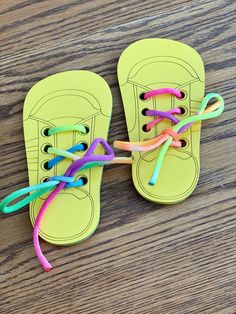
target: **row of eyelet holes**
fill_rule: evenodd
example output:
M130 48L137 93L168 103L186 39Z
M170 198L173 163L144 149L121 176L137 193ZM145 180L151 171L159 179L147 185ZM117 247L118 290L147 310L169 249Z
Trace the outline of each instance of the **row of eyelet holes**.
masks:
M188 146L188 142L187 139L183 138L181 139L180 140L181 144L181 148L186 148ZM184 106L180 106L177 108L179 108L181 112L181 116L182 116L186 115L187 111L187 108ZM182 96L180 100L185 100L187 97L187 93L185 91L181 91L181 96ZM146 93L141 93L139 97L141 100L141 101L147 102L150 98L146 99L144 99L144 94ZM146 108L143 108L145 109L142 109L142 115L146 116L146 111L150 109ZM151 130L147 131L146 129L146 125L145 123L142 127L142 129L144 132L148 132Z
M83 184L83 185L87 184L88 180L86 176L84 175L80 175L75 179L78 180L82 180ZM42 146L42 152L46 154L48 153L48 149L52 147L52 145L48 143ZM49 137L48 130L49 132L49 128L47 127L42 129L41 134L45 137ZM43 161L42 166L42 167L45 171L49 171L50 169L48 166L48 161ZM89 127L85 125L86 133L79 132L81 136L82 135L85 135L89 133ZM80 142L81 145L82 143L84 147L83 151L86 151L88 148L88 144L85 142ZM41 182L47 182L49 178L50 177L43 177L41 180Z

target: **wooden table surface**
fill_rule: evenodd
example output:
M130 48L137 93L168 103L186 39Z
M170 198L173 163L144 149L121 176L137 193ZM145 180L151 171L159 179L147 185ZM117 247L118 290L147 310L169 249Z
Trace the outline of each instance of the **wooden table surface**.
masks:
M72 69L87 69L102 75L110 85L114 100L109 139L110 144L116 139L128 139L116 74L117 61L122 51L131 43L141 38L161 37L179 40L193 47L201 54L206 66L206 92L214 91L222 94L226 103L225 113L220 117L203 123L201 146L201 176L196 190L186 201L172 206L157 205L144 200L137 193L132 184L130 167L126 165L107 167L104 172L101 197L101 222L95 234L85 242L71 247L55 247L42 241L42 249L55 268L49 273L44 273L37 260L32 243L32 231L27 207L12 216L0 215L0 313L44 313L77 313L81 314L102 313L161 313L236 313L236 176L235 165L236 155L235 132L236 98L235 93L236 55L236 2L232 0L197 0L193 1L179 0L108 1L102 0L81 1L71 0L1 0L0 5L0 157L1 172L0 191L1 198L17 189L27 186L28 182L22 127L22 107L27 91L39 80L54 73Z

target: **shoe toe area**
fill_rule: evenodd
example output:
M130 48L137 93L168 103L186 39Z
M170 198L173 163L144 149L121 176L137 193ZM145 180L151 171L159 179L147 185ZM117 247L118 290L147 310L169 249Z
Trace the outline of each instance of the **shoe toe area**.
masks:
M79 201L78 198L78 193L75 195L70 188L70 190L64 190L63 193L59 193L51 205L45 213L40 226L40 236L48 242L59 245L68 245L79 242L90 236L96 229L99 219L99 209L95 209L95 204L90 194L85 191L79 193ZM31 218L32 223L34 224L36 218L39 210L44 202L44 199L39 198L34 202L32 203Z
M150 185L149 182L151 178L156 161L156 159L148 158L140 158L133 170L133 175L136 179L134 180L136 188L141 195L146 198L158 203L175 203L184 199L189 196L196 186L199 175L199 166L196 159L193 155L186 152L178 154L172 151L174 153L169 153L165 156L158 179L155 185Z

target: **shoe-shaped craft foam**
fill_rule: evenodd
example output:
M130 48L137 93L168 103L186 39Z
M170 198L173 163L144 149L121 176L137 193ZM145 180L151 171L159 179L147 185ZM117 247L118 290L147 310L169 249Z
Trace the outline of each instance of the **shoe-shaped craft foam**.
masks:
M93 72L77 70L60 73L45 78L32 87L25 98L23 117L25 142L28 168L29 184L34 185L42 182L49 177L63 174L72 161L65 158L50 170L45 169L45 163L56 156L44 152L46 145L65 150L79 143L85 143L88 147L97 136L107 140L112 108L112 95L109 87L103 78ZM68 245L77 243L89 237L96 229L99 222L100 212L100 189L103 167L95 167L78 173L77 179L82 177L86 184L81 187L75 187L62 190L49 206L43 218L40 229L40 236L46 241L58 245ZM77 124L87 126L87 133L83 134L77 131L64 132L49 136L45 131L49 128ZM47 194L30 203L30 218L33 225L34 225L38 212L48 194ZM96 148L96 154L104 154L103 147ZM78 156L82 157L85 152L77 152Z
M180 107L183 114L177 117L181 120L191 115L195 115L204 96L204 83L205 79L204 66L200 55L192 48L182 43L173 40L152 38L141 40L130 45L122 54L118 63L118 78L124 107L129 138L130 142L137 142L156 137L165 129L173 125L168 119L163 120L148 132L143 129L143 125L147 124L153 117L144 116L142 113L144 109L151 109L165 111L171 110L176 107ZM132 152L134 160L132 167L132 175L134 184L137 190L142 196L148 200L159 203L168 204L180 202L189 196L193 191L196 186L199 176L200 169L199 152L201 123L197 122L187 129L180 137L185 146L180 148L170 147L164 159L158 180L155 185L149 185L149 181L151 177L157 157L160 151L160 147L148 152ZM144 93L154 89L159 89L166 87L178 89L182 91L183 98L179 99L172 95L160 95L144 100L140 96Z

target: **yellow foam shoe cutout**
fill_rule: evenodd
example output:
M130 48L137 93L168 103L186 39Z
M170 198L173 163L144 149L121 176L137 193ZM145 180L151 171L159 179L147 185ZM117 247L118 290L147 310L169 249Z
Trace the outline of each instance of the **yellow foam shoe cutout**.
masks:
M87 71L78 70L59 73L45 78L32 87L25 99L23 116L25 143L28 167L29 185L35 185L49 177L63 174L72 161L66 158L49 170L44 169L45 162L56 156L44 152L44 147L48 145L65 150L81 142L90 145L94 139L100 137L107 140L112 108L112 96L108 84L97 74ZM49 206L42 220L39 234L47 242L58 245L70 245L81 241L91 236L96 229L99 222L100 212L100 186L102 177L103 167L95 167L78 173L77 179L81 176L87 178L87 184L81 187L75 187L62 190ZM76 131L59 133L46 137L44 133L45 128L58 127L65 125L78 125L87 126L89 131L86 135ZM38 212L48 194L35 200L30 205L30 218L33 225L34 225ZM104 154L104 149L100 147L95 150L95 154ZM78 156L82 157L85 152L77 152Z
M161 131L173 125L169 120L165 119L155 126L149 132L145 132L141 127L151 121L155 117L147 117L142 114L143 109L149 109L167 111L177 107L181 107L184 114L178 117L180 120L196 113L204 96L205 75L203 62L199 54L192 48L182 43L166 39L158 39L154 38L141 40L130 45L121 55L118 64L118 78L124 107L129 138L130 142L137 142L153 138L160 135ZM154 150L147 152L132 152L134 160L132 167L132 175L134 184L138 192L146 199L157 203L168 204L180 202L189 196L193 191L198 181L200 169L199 152L201 122L196 122L190 128L181 134L180 139L183 139L186 146L179 148L170 147L166 155L156 184L152 186L148 184L153 172L156 159L160 151L160 147ZM175 88L184 92L185 97L181 100L169 95L159 95L143 101L139 95L151 90L165 87Z

